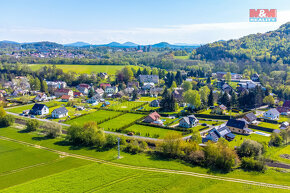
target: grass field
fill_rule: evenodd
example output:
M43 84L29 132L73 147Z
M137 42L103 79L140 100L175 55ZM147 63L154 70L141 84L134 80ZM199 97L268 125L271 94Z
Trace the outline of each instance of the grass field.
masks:
M128 102L124 102L117 104L112 104L109 108L109 109L116 110L131 110L141 105L145 105L146 103L139 102L135 102L127 101Z
M113 130L118 129L135 121L141 118L146 115L140 114L127 113L111 120L105 122L99 125L100 127L105 129L106 130L111 129L109 130Z
M174 56L175 60L176 59L188 60L190 56L191 55L187 55L185 56Z
M7 109L6 111L19 114L23 112L24 110L28 110L33 109L31 108L35 105L34 104L30 104L28 105L18 106Z
M120 70L125 67L121 65L56 65L56 67L62 69L64 72L73 71L77 73L88 73L86 74L95 73L105 72L108 73L109 75L113 75L117 72L116 71ZM49 64L30 64L29 67L33 70L35 71L40 69L44 66L53 66ZM137 70L140 68L137 66L129 66Z
M274 189L249 185L214 180L174 174L168 174L151 172L139 171L123 168L119 168L98 164L89 165L74 169L51 176L40 179L21 185L13 187L2 192L70 192L74 193L85 192L113 192L111 193L120 192L132 193L139 192L166 192L170 193L181 192L254 192L260 193L275 192L286 192L286 190L282 191Z
M183 133L179 131L167 130L169 129L163 129L161 128L148 126L135 124L136 125L131 126L125 130L132 131L136 134L138 132L140 132L140 136L142 136L154 138L164 138L164 136L170 132L179 133Z
M290 164L290 159L283 158L279 155L286 154L290 154L290 146L288 145L289 146L276 147L270 147L268 150L267 154L266 154L269 158L274 160L276 161L283 162L289 164Z
M273 129L279 129L279 126L281 125L277 124L262 122L261 122L257 125L259 126Z
M68 111L68 115L69 115L71 119L81 115L86 114L92 113L96 111L95 109L87 109L80 111L79 112L76 108L70 107L66 107L66 108ZM57 108L62 107L60 106L54 106L56 107L52 107L48 110L50 110L50 112L48 116L51 116L52 111ZM56 119L51 119L54 121L65 120L68 118L66 117L62 117L64 118Z
M230 142L230 146L234 147L236 146L240 146L246 138L247 139L254 140L261 143L264 142L265 142L267 145L270 140L270 137L265 136L256 134L255 133L251 133L253 134L247 136L243 135L235 134L236 135L234 140Z
M73 158L61 157L57 154L53 153L43 150L11 142L0 140L0 178L0 190L8 187L46 176L67 170L72 168L81 166L90 162Z
M83 124L90 121L94 121L97 122L102 121L110 117L113 117L120 114L120 112L109 111L103 110L98 110L98 111L91 113L87 115L82 116L71 120L66 121L65 123L68 124L75 124L73 123Z
M248 172L238 169L226 174L212 171L206 168L186 164L181 161L173 159L164 159L145 154L139 154L133 155L122 152L121 151L122 159L116 159L117 151L116 149L112 149L105 151L97 151L91 148L87 148L73 147L66 144L61 138L55 139L49 139L41 140L42 136L34 132L32 133L21 133L16 129L11 127L9 128L0 128L0 136L4 136L51 148L66 152L89 156L120 163L139 166L144 166L158 168L165 168L170 169L213 174L219 176L230 177L255 181L287 185L290 186L290 172L283 170L275 170L270 168L264 173ZM224 185L227 183L222 181L220 182L216 180L209 184L206 183L210 181L209 179L204 180L200 178L194 178L193 182L186 182L190 178L179 175L177 180L182 178L181 185L175 181L169 184L173 192L191 192L195 189L182 189L182 187L189 183L190 188L195 188L194 182L201 190L209 188L203 192L209 192L211 184L215 185L212 188L218 188L214 191L219 191L223 192L227 190L230 192L235 192L255 191L259 191L261 187L257 186L257 189L252 189L250 186L244 185L242 187L238 186L238 183L231 183L228 185ZM62 186L68 186L73 187L83 183L84 187L88 181L75 182L77 183L69 184L70 182L74 182L73 179L78 177L73 175L70 177L58 179L57 176L47 177L56 179L56 181L52 182L55 187L64 188L67 187L61 187L57 183L68 182ZM145 183L146 179L142 180L143 178L137 182L128 186L133 188L139 184ZM157 178L153 181L151 181L152 185L163 181L163 178ZM265 189L261 188L265 192L277 192L280 190ZM93 172L97 175L101 174L100 170ZM222 183L219 188L215 184L217 183ZM43 183L38 180L31 183ZM47 187L50 193L51 187ZM106 192L117 192L113 190L109 191ZM235 187L237 188L234 190L230 188ZM141 192L143 187L139 187ZM23 187L22 191L27 189ZM40 193L44 191L36 191ZM9 192L15 192L16 190ZM83 173L85 179L85 172L84 174Z

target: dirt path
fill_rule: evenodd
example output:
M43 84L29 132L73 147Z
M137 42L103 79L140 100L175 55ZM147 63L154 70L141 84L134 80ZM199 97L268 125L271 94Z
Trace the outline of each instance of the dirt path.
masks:
M49 148L29 143L22 141L17 140L1 136L0 135L0 139L3 140L10 141L29 146L37 148L42 149L59 154L63 156L67 156L77 158L94 162L122 168L132 169L145 171L154 172L166 173L171 174L175 174L191 176L210 179L214 180L218 180L232 182L265 187L281 189L290 190L290 186L286 186L282 185L274 184L259 182L234 178L217 176L214 175L204 174L192 172L182 171L176 170L164 169L145 167L128 165L124 164L116 163L108 161L90 157L64 152Z

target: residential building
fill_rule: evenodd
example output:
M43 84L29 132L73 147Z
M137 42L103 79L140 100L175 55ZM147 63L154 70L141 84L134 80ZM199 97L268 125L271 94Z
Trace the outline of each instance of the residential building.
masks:
M54 91L54 95L57 97L60 97L64 95L68 95L73 96L73 91L70 89L57 89Z
M181 118L181 120L179 122L179 127L187 128L191 128L197 124L198 123L198 119L193 115L189 115L189 116Z
M251 80L255 82L258 82L259 80L259 75L256 73L255 73L251 76Z
M105 89L105 93L108 94L116 94L118 91L118 87L114 86L110 87L112 86L107 86Z
M248 128L248 127L245 121L233 119L232 119L228 120L228 121L226 125L231 131L231 132L236 133L248 135L253 131L249 129Z
M286 116L290 115L290 108L286 107L281 106L283 107L278 107L276 108L278 112L282 115L286 115Z
M84 95L80 92L73 92L73 96L76 98L81 97Z
M34 99L34 101L38 101L39 102L48 100L47 99L47 95L44 93L41 93L37 94L37 95Z
M160 117L161 117L157 112L153 112L149 114L143 121L143 122L148 123L153 123L159 121L160 121Z
M131 81L133 82L128 82L127 87L130 87L128 88L133 87L134 87L134 86L138 88L139 86L139 82L135 81Z
M220 138L224 138L229 141L232 141L235 137L235 136L227 126L223 125L219 126L218 128L214 128L208 132L208 134L204 139L203 137L203 142L206 142L210 140L210 141L217 142Z
M111 87L111 84L107 83L102 83L100 84L100 88L106 89L104 88L108 87Z
M254 124L255 123L257 119L256 115L252 112L247 114L244 116L244 119L250 124Z
M48 88L48 90L52 92L53 91L56 89L63 89L67 87L67 83L63 81L46 81Z
M158 84L159 82L159 76L157 75L139 75L139 81L142 83L146 83L153 82L154 84Z
M62 102L67 102L73 100L73 96L69 95L63 95L61 98Z
M103 97L104 93L104 90L101 88L99 88L95 90L95 94L99 96L100 98Z
M89 92L88 88L84 87L78 87L79 92L80 92L84 95L88 95Z
M32 108L30 111L30 114L37 115L45 115L49 113L49 109L46 105L42 104L38 104L36 103Z
M143 90L150 90L150 89L155 87L155 84L152 82L147 82L149 83L144 83L142 87Z
M68 116L68 111L65 107L61 107L53 110L51 116L54 118L58 118L56 119L61 118Z
M264 119L275 120L279 120L280 113L278 113L280 112L276 110L278 109L273 108L269 110L264 113L263 116Z

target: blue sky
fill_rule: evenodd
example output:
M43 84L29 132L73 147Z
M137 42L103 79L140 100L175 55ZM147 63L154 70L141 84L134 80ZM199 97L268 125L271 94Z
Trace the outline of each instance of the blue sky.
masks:
M172 43L206 43L222 39L226 40L243 36L251 33L264 32L275 29L280 25L290 20L290 4L289 0L259 0L255 1L245 0L240 1L228 0L174 0L147 0L145 1L131 0L48 0L44 1L30 0L15 0L11 1L1 1L0 22L0 40L8 40L21 42L44 41L52 41L60 43L68 43L78 41L83 41L95 44L106 43L113 41L123 42L130 41L142 44L149 44L164 41ZM249 9L259 9L257 8L277 9L278 14L277 23L249 23Z

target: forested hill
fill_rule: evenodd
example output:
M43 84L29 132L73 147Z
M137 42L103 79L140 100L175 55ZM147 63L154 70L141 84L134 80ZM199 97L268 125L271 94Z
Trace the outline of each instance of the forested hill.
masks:
M265 33L261 34L261 33L249 35L235 40L223 41L219 41L212 43L204 45L196 49L196 53L192 55L192 59L197 59L216 60L225 59L244 60L271 63L277 63L290 64L290 58L290 22L282 25L279 29Z

